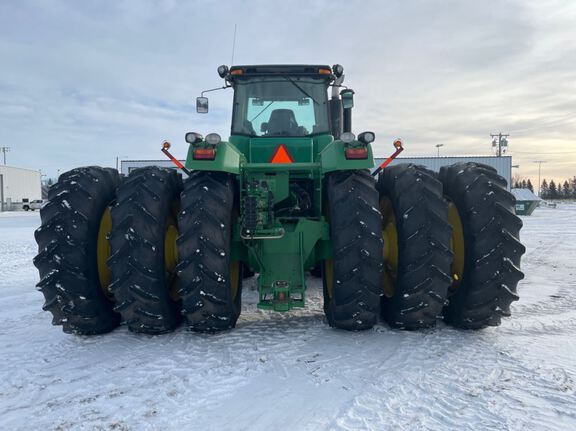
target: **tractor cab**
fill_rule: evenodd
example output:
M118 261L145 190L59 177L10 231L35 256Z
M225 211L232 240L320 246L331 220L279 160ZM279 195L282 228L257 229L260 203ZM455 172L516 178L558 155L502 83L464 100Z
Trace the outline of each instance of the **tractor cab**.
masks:
M248 162L269 162L278 145L273 144L280 138L292 160L296 162L313 162L316 155L332 141L339 138L342 132L343 106L338 92L343 80L343 68L339 64L333 67L318 65L264 65L260 66L219 66L218 73L226 82L225 88L234 88L234 93L230 142L244 154ZM202 113L208 112L208 99L203 94L214 90L206 90L197 100L197 112ZM328 100L328 90L332 85L332 98Z
M231 134L255 137L309 137L315 135L330 133L329 110L327 95L327 87L332 80L331 74L326 76L312 73L289 75L278 66L264 70L269 74L243 72L251 68L233 68L231 72L242 73L229 76L234 89L234 97ZM331 69L320 69L328 71Z

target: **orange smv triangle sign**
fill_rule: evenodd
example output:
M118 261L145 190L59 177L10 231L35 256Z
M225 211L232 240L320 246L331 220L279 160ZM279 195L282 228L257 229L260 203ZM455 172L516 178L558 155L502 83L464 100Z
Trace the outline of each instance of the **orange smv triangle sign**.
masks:
M293 163L294 161L288 151L285 145L286 144L281 144L276 147L276 148L274 152L270 161L270 163L277 164L286 164Z

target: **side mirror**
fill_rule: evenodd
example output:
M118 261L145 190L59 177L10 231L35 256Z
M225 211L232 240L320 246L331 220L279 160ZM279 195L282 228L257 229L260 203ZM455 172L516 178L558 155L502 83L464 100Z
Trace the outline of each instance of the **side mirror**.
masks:
M346 89L341 91L340 96L341 94L343 109L349 109L353 108L354 104L353 95L354 95L354 91L350 89Z
M196 100L196 107L197 113L208 113L209 109L209 105L208 98L206 97L197 97Z

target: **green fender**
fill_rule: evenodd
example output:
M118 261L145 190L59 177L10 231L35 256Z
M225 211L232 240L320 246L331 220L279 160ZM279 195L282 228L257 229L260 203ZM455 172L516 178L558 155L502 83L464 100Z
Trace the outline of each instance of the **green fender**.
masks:
M344 143L340 140L336 140L327 145L319 154L321 169L324 174L330 172L342 170L372 169L374 166L374 160L371 145L367 145L368 151L368 155L367 159L359 160L346 160Z
M193 147L191 144L189 148L185 165L189 170L206 171L213 171L226 172L237 175L240 175L240 168L241 164L246 162L244 155L231 143L223 141L217 147L215 160L194 160L193 155Z

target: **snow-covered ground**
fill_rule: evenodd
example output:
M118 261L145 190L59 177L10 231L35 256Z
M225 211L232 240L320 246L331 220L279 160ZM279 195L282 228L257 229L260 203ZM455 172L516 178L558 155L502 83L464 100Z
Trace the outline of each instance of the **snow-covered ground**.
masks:
M31 261L36 252L33 232L39 222L38 213L0 214L0 430L56 429L273 430L373 429L384 430L575 430L576 424L576 205L565 204L556 209L541 208L525 219L522 238L528 249L522 264L527 277L519 287L521 300L512 306L513 316L500 327L477 332L458 331L441 324L434 330L419 332L396 331L381 324L369 332L351 333L330 329L322 314L320 282L311 278L306 310L283 314L257 311L253 279L245 287L243 312L235 331L211 336L194 334L181 329L169 335L149 336L135 335L122 328L104 336L81 337L62 334L60 327L51 326L51 316L41 310L43 297L34 287L38 275Z

